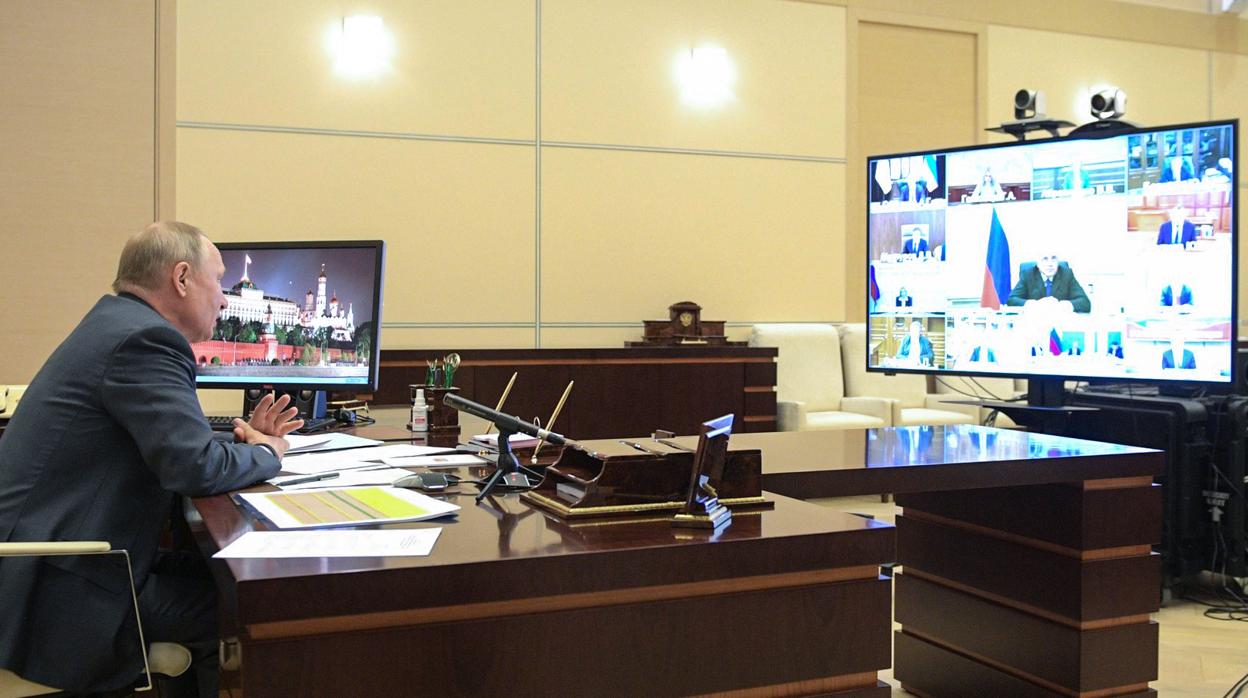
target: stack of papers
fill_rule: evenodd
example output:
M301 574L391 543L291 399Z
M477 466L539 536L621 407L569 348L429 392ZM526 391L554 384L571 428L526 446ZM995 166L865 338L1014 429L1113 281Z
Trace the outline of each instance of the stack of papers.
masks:
M282 470L289 473L312 474L362 467L384 463L392 465L416 465L408 462L399 463L386 461L389 459L409 459L414 456L426 456L454 452L454 449L404 444L393 444L322 452L312 452L286 456L282 462Z
M355 448L378 445L384 442L342 433L328 433L324 434L308 435L289 434L285 437L290 446L286 455L326 450Z

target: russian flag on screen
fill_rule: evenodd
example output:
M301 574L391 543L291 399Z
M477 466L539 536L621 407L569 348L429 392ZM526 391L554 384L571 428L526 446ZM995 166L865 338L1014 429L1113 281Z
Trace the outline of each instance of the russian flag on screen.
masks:
M876 279L875 267L873 263L869 269L869 284L870 310L874 311L875 309L881 294Z
M981 301L981 307L998 309L1005 304L1012 287L1009 244L994 206L992 213L988 242L985 272Z
M1049 341L1049 349L1051 354L1056 356L1063 353L1063 349L1061 339L1056 329L1056 328L1050 330Z

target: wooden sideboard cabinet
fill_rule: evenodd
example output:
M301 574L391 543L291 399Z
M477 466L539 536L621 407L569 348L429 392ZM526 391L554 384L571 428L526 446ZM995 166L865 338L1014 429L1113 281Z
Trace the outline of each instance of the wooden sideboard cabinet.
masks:
M462 396L493 408L514 371L520 374L502 411L526 419L548 420L569 380L576 384L555 425L555 431L577 439L646 435L659 428L682 434L695 434L701 422L729 413L736 415L734 432L759 432L776 430L776 348L720 347L644 347L597 349L501 349L455 350L463 360L454 378ZM377 405L410 404L409 384L424 382L428 360L446 356L450 350L381 350L380 385L373 401Z

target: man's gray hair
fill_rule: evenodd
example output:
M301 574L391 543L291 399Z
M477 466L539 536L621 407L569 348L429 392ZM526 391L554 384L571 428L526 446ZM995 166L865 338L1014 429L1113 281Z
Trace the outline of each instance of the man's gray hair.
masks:
M190 263L192 268L198 269L203 257L203 241L206 237L201 230L191 225L174 221L160 221L152 224L130 238L124 247L119 261L117 275L112 285L113 290L118 293L136 288L152 291L157 290L163 277L173 265L183 261Z

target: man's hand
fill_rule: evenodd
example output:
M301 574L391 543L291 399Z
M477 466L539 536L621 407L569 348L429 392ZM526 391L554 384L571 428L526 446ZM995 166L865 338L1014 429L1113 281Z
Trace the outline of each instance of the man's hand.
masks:
M275 400L273 393L263 395L246 424L256 431L269 436L282 437L304 425L303 419L294 419L298 411L296 407L286 407L290 402L290 396L285 394ZM236 430L238 425L243 420L236 420Z
M272 393L265 395L254 409L250 419L246 422L241 419L234 419L234 437L237 442L252 444L265 444L272 448L280 460L290 445L284 436L305 424L302 419L294 419L298 409L294 407L286 408L290 401L288 394L275 399Z

